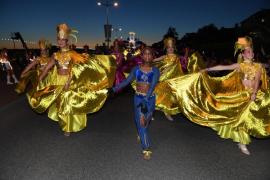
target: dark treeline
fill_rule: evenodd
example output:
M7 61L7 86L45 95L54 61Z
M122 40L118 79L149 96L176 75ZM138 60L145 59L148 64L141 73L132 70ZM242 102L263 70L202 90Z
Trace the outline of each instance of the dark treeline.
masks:
M258 12L249 17L238 24L231 28L226 28L224 27L218 28L213 24L206 25L198 29L197 32L190 33L186 33L180 40L177 32L174 27L170 27L165 35L164 35L162 40L158 42L153 44L153 47L159 49L163 47L163 39L167 37L174 37L177 41L177 49L180 50L184 47L189 47L199 51L203 53L207 56L214 56L221 59L228 58L233 58L234 52L234 44L238 37L243 36L250 36L253 40L255 53L258 55L261 60L266 60L270 53L270 9L266 9Z

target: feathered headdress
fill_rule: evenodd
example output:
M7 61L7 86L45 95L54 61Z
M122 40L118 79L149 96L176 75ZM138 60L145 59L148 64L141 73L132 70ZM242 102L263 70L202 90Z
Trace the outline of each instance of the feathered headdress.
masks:
M38 43L39 44L39 48L43 50L46 49L50 49L51 45L48 40L44 39L40 39Z
M69 37L70 36L74 38L75 40L76 43L77 41L77 36L73 33L78 33L78 31L76 30L72 30L74 29L69 28L67 24L63 23L64 24L59 24L57 27L57 37L60 39L68 39Z
M241 51L248 47L253 48L253 44L252 39L251 37L246 36L244 37L239 37L236 43L235 44L234 50L235 48L234 54L236 54L240 49Z

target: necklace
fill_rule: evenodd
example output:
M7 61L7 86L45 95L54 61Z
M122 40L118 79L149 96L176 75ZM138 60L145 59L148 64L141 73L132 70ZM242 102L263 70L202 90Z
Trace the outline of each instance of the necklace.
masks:
M59 63L59 64L63 65L64 64L68 64L68 63L71 59L70 55L69 51L70 52L69 50L65 51L61 51L63 50L60 51L55 54L55 58Z

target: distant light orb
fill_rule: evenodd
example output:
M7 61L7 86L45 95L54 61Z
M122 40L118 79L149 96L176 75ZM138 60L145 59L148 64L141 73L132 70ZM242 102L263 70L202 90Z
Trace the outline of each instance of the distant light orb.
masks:
M97 5L100 6L103 4L101 2L97 2Z
M118 6L118 3L116 2L115 1L113 5L116 7Z

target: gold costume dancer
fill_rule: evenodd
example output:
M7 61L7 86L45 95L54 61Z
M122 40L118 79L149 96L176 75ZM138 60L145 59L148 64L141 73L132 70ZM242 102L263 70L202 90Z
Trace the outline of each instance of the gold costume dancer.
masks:
M61 50L55 53L54 53L50 61L45 68L39 78L40 81L44 79L50 69L52 71L49 79L45 85L39 84L38 87L38 91L28 96L29 103L34 110L39 113L42 113L48 110L48 116L53 120L58 122L62 130L66 136L69 136L71 132L76 132L81 130L86 127L87 119L86 114L98 111L103 105L107 97L107 92L106 88L108 88L110 83L107 74L110 67L106 70L96 61L102 61L102 59L88 57L77 53L75 51L68 49L68 37L71 35L72 31L66 24L61 24L57 26L57 42Z
M168 38L164 39L164 47L166 50L166 55L164 55L154 60L154 66L155 66L159 69L160 73L160 77L159 82L161 83L158 83L155 89L156 99L156 109L160 110L164 112L168 120L172 121L173 119L171 115L179 113L179 109L177 105L177 103L170 92L165 90L165 85L161 82L171 79L184 75L181 65L179 56L175 53L175 48L176 50L175 43L176 43L174 38Z
M268 137L270 134L270 95L267 76L264 67L259 63L252 62L254 56L252 47L247 42L240 38L238 42L242 50L241 55L243 58L243 62L225 66L221 65L205 69L204 71L235 70L228 75L221 77L211 77L206 74L208 73L194 73L170 80L169 80L167 85L170 87L174 94L182 113L191 121L200 125L209 127L217 131L218 135L222 138L229 138L238 143L240 150L247 155L251 154L245 146L251 142L250 135L259 138Z
M21 74L19 82L16 87L15 90L18 94L25 92L27 86L29 82L30 81L32 85L32 90L33 92L38 83L38 81L38 77L44 69L44 68L50 60L49 53L50 44L47 40L43 39L42 39L40 40L39 40L40 56L36 58L25 68ZM39 82L40 83L42 83L44 80L41 82Z

